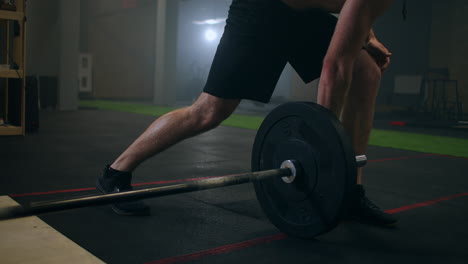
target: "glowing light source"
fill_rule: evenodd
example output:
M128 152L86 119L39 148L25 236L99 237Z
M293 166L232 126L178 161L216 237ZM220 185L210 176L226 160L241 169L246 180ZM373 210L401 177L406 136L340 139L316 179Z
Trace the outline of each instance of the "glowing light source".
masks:
M226 18L218 18L214 19L209 19L201 21L194 21L191 23L198 25L211 25L220 24L225 22Z
M219 22L214 19L209 19L205 21L206 24L211 25L219 23Z
M211 29L209 29L205 31L205 39L210 42L214 41L217 38L218 34L216 33L217 32Z

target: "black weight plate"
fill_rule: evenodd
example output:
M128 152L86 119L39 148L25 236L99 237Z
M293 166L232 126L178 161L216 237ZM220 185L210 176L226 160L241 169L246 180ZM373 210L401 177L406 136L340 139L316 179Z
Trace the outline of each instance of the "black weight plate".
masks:
M254 182L255 191L260 204L268 218L279 230L294 237L311 238L324 233L336 227L346 210L348 198L356 182L356 169L355 155L351 143L338 119L327 109L317 104L306 102L285 103L276 108L266 117L256 135L252 155L252 171L258 171L279 168L284 160L295 160L299 162L302 172L291 184L286 183L279 177Z

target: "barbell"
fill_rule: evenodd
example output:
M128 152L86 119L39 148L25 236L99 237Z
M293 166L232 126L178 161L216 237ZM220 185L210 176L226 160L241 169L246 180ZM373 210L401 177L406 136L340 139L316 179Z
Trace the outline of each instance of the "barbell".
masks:
M303 238L311 238L329 231L338 224L347 210L353 187L356 183L357 168L366 165L367 159L366 155L355 156L351 143L338 119L327 109L311 102L292 102L280 105L268 114L262 123L255 138L251 159L252 172L216 177L178 184L118 193L114 193L47 202L39 202L28 205L0 208L0 220L4 220L47 213L108 204L125 201L159 197L247 183L252 182L259 202L263 210L272 223L281 231L291 236Z

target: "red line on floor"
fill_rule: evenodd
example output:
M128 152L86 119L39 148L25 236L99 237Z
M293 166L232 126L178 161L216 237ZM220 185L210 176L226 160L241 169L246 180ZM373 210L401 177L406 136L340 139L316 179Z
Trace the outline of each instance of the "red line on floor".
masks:
M274 235L241 242L227 245L190 254L162 259L146 263L144 264L169 264L185 262L196 260L208 256L228 253L230 252L252 247L261 244L263 244L287 238L287 235L282 233Z
M464 157L460 157L448 155L438 154L431 154L434 156L445 157L459 159L468 160L468 158Z
M456 194L444 197L439 198L437 199L419 203L414 204L401 207L393 209L387 210L385 212L392 214L410 210L435 204L440 202L449 200L461 197L468 196L468 193L459 193L461 194Z
M223 254L247 248L253 247L258 245L267 243L286 239L288 236L285 234L281 233L276 235L260 238L214 248L193 253L184 255L166 258L146 263L144 264L169 264L182 263L197 260L202 258L208 256ZM468 193L460 193L425 202L415 204L393 209L387 210L385 212L392 214L410 210L435 204L440 202L449 200L461 197L468 196Z

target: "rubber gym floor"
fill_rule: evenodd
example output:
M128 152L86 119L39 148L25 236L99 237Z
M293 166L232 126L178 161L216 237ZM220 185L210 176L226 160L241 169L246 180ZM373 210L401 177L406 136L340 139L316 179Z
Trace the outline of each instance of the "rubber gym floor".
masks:
M113 263L355 263L468 263L468 157L444 153L414 151L372 144L368 150L369 162L365 169L365 184L368 196L379 206L399 219L399 224L394 228L381 228L353 222L343 223L330 232L310 240L292 238L280 233L265 217L256 200L253 187L248 184L145 200L153 209L150 217L124 217L115 215L107 205L41 215L40 219L104 262ZM40 131L23 137L0 137L0 195L8 195L21 204L98 194L94 187L95 180L104 166L111 161L154 120L154 116L100 109L83 109L71 112L41 111ZM213 131L183 142L141 165L134 173L135 189L159 186L206 177L246 172L250 170L250 155L256 130L222 125ZM403 131L423 133L435 136L443 134L446 139L454 139L466 145L468 133L448 130L399 128Z

